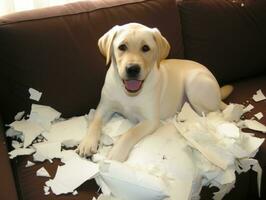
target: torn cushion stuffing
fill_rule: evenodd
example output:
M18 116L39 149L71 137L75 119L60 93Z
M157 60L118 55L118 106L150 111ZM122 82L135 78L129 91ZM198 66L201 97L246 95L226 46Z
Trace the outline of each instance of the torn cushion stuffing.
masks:
M240 120L241 115L245 112L243 106L236 104L231 104L222 112L214 112L210 113L206 116L200 116L186 103L179 114L173 118L164 121L159 129L154 133L146 137L136 145L131 152L127 161L123 164L112 161L106 161L104 158L112 147L110 146L122 135L116 131L119 130L123 133L131 127L129 121L116 114L103 129L103 134L98 154L93 157L94 161L101 163L100 174L96 179L102 190L105 195L113 195L122 199L161 199L165 195L170 199L198 199L202 186L217 186L220 190L214 194L214 199L222 199L234 186L236 178L235 173L245 172L252 168L258 175L258 192L260 192L260 181L262 171L257 161L253 159L264 139L256 138L252 134L244 132L240 129L246 127L246 120ZM151 196L139 196L141 191L146 191ZM154 188L159 189L152 192L146 188ZM151 175L154 177L152 183L149 180ZM161 191L160 195L156 194L157 191ZM145 173L145 175L138 175Z

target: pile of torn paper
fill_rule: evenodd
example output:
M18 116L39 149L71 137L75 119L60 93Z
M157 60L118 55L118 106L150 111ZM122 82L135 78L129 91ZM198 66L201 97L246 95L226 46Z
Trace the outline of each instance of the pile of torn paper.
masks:
M64 165L58 167L56 175L46 182L44 186L44 194L49 195L51 190L56 195L70 193L77 194L76 190L81 184L90 179L95 178L103 193L98 199L122 199L131 200L142 199L153 200L166 199L173 200L198 199L202 186L217 186L220 190L214 194L214 199L220 199L233 188L236 180L235 173L245 172L252 168L258 175L258 192L260 192L260 181L262 171L257 160L253 159L264 139L255 138L253 134L243 132L241 128L248 128L266 133L266 126L254 120L242 120L241 115L253 108L231 103L223 112L213 112L200 117L186 102L181 111L174 118L163 121L160 128L154 133L137 144L131 152L127 161L122 163L105 159L112 146L119 137L135 124L119 115L115 114L112 118L102 129L102 135L98 153L92 157L92 161L81 158L72 150L62 150L62 147L72 147L77 145L85 135L90 121L93 117L93 109L87 116L76 117L66 120L60 119L60 113L48 106L33 104L31 112L28 119L20 119L10 124L10 129L6 132L7 136L15 138L12 144L15 149L9 153L11 158L21 155L33 154L33 161L40 162L48 159L51 163L53 158L60 158ZM36 173L37 175L50 177L49 173L42 167ZM27 162L26 168L35 164L31 162Z

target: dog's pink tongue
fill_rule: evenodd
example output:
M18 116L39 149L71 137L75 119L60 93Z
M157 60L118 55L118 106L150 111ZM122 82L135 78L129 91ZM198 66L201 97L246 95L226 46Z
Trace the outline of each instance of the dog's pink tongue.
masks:
M126 89L130 91L136 91L140 89L142 82L138 80L126 80L124 81Z

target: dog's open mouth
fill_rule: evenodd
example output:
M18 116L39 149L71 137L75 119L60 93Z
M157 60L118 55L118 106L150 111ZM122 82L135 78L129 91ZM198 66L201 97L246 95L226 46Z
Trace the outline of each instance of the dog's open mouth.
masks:
M143 80L123 80L123 82L127 91L131 93L135 93L137 92L142 88Z

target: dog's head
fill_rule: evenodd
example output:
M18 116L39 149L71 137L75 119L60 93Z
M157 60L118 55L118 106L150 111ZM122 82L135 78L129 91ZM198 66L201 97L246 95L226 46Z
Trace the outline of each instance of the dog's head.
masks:
M101 37L98 42L98 45L101 52L106 58L106 64L109 64L111 62L116 66L121 80L124 84L126 93L130 95L137 95L140 91L144 83L145 85L145 80L152 68L157 66L158 68L161 60L165 59L168 55L170 48L169 44L165 38L161 34L157 28L149 28L143 25L135 23L131 23L121 26L115 26Z

